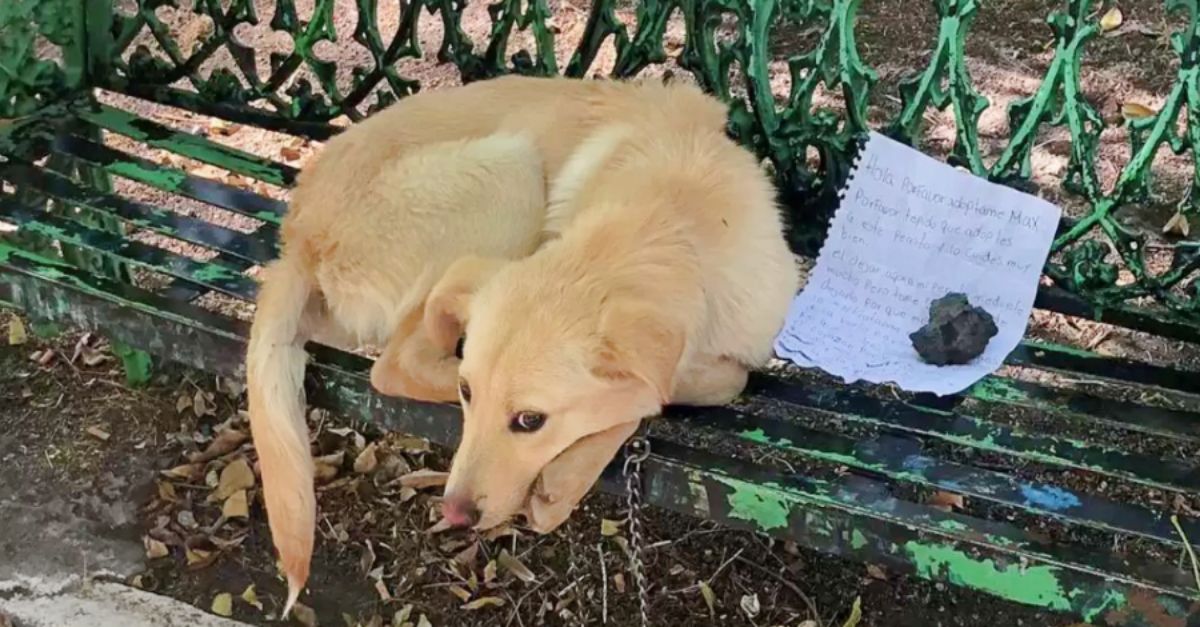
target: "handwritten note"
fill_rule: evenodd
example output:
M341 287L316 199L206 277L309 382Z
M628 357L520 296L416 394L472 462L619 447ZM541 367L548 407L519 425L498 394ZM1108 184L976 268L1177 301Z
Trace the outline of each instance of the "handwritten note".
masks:
M883 136L871 134L805 290L796 297L776 343L777 354L802 366L820 368L847 381L892 382L904 389L943 395L959 392L999 367L1024 334L1042 270L1061 212L1051 203L965 173ZM922 362L908 337L927 322L930 302L950 292L966 293L971 304L985 308L994 318L999 330L983 354L969 364L938 367Z

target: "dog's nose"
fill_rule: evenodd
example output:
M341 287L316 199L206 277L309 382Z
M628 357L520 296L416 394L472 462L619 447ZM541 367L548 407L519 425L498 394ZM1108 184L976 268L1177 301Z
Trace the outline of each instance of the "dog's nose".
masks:
M447 522L454 527L460 528L471 527L478 523L480 517L480 513L473 500L456 497L448 497L443 500L441 507L442 515Z

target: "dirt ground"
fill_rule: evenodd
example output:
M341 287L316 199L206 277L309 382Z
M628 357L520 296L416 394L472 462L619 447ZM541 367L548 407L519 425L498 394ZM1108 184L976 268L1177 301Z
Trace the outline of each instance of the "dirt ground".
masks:
M34 500L47 491L69 492L88 514L115 496L114 485L130 486L140 514L136 520L111 520L112 531L145 542L146 570L130 582L210 610L228 602L235 619L264 625L278 616L284 588L274 565L236 384L166 365L147 388L129 389L102 339L70 333L49 341L0 342L0 459L10 470L0 474L0 489ZM480 540L461 534L427 534L439 489L422 486L447 465L447 452L395 435L352 430L337 418L316 412L310 417L322 458L320 538L309 591L301 600L322 626L635 624L636 598L623 547L627 546L623 504L613 497L595 494L560 532L543 538L520 531ZM841 559L651 509L646 515L652 624L838 627L847 621L858 598L863 626L1068 626L1073 620ZM968 42L968 65L977 87L993 104L981 118L981 137L987 158L997 155L1008 129L1004 105L1035 89L1051 58L1045 15L1062 3L1049 0L1016 0L983 7ZM1084 90L1106 119L1118 119L1124 104L1160 107L1177 69L1165 37L1182 20L1166 16L1158 0L1121 1L1125 24L1089 48ZM929 3L876 0L863 3L857 37L865 60L879 71L883 87L872 104L872 119L883 121L898 110L894 86L906 73L927 63L937 23ZM107 93L105 100L153 119L267 157L301 167L321 144L212 120ZM1030 329L1034 336L1158 362L1197 365L1197 351L1108 327L1038 313ZM1155 163L1156 197L1130 216L1130 224L1154 236L1153 246L1171 245L1161 234L1192 173L1186 158L1163 154ZM244 231L258 226L251 220L118 178L118 193ZM1076 213L1082 206L1055 191L1067 164L1069 140L1056 129L1033 152L1034 180L1045 193ZM110 135L113 146L280 199L287 192ZM238 37L257 49L263 67L271 51L288 50L289 40L268 27L275 0L257 0L262 26L239 28ZM583 28L586 2L552 0L561 66ZM1116 127L1103 134L1098 169L1104 186L1111 186L1129 155L1128 133ZM161 8L159 14L187 50L212 27L186 9ZM428 52L423 59L404 61L401 72L432 89L458 83L453 69L435 65ZM947 153L954 138L952 113L929 113L928 151ZM781 56L810 48L815 33L795 24L776 31ZM321 44L317 54L342 65L370 63L369 55L355 44ZM472 3L463 20L463 29L479 42L490 26L484 3ZM339 0L334 26L343 38L354 32L354 0ZM441 20L423 16L420 38L425 51L437 50ZM204 260L212 253L144 233L137 237ZM243 303L205 296L204 304L246 319L252 312ZM380 3L379 20L385 34L396 29L395 3ZM675 55L683 43L679 16L668 27L667 52ZM787 92L786 62L772 65L776 94ZM613 65L612 49L606 46L595 67L601 74ZM840 96L823 92L815 104L838 109ZM301 17L311 16L312 0L296 1ZM16 318L0 311L0 331ZM514 37L511 47L528 45L528 38ZM632 25L632 11L624 10L620 19Z
M144 571L127 582L211 610L218 595L231 594L233 617L252 624L270 624L280 611L285 587L275 568L256 477L238 474L255 463L244 425L239 389L202 373L165 367L147 388L130 389L102 339L71 332L46 341L29 334L23 344L0 343L0 463L0 490L35 502L48 493L66 493L90 516L112 504L113 486L127 486L141 516L136 520L110 520L111 533L142 539L148 552ZM545 538L513 528L487 539L460 533L427 534L439 490L419 487L429 471L445 470L448 456L418 440L354 431L318 412L313 418L322 460L320 537L309 592L301 599L320 625L419 625L423 616L432 626L635 624L636 598L623 547L627 545L623 503L608 495L594 494L563 529ZM1051 627L1070 625L1075 620L1000 601L991 597L891 573L877 566L840 560L750 533L727 530L655 509L644 511L652 625L843 625L857 599L862 611L861 626L914 627L1005 625ZM232 488L246 493L244 512L209 497ZM0 311L0 329L9 329L17 317Z

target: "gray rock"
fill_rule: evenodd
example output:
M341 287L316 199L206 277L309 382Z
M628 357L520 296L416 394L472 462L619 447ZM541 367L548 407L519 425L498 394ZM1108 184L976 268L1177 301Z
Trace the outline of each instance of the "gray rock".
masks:
M939 366L965 364L982 354L991 338L999 332L991 315L982 308L969 305L966 295L958 293L950 293L930 303L930 322L909 336L915 349L925 362Z

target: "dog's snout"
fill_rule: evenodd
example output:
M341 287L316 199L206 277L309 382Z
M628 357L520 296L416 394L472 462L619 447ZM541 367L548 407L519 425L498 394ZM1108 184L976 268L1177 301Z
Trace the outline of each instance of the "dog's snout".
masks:
M449 496L443 500L441 508L443 517L452 527L461 528L471 527L477 524L480 518L480 512L474 501L468 498Z

